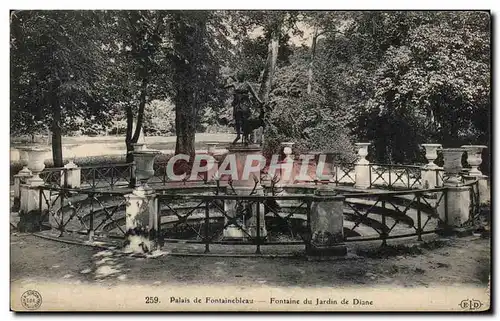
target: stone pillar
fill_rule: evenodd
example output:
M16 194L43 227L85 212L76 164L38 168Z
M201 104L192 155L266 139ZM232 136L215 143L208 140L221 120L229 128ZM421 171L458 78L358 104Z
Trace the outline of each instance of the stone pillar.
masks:
M30 178L25 184L20 184L20 203L19 214L20 220L18 224L18 230L21 232L34 232L42 230L41 222L42 224L41 216L42 212L48 209L47 201L51 203L50 191L40 191L39 187L44 184L43 180L34 180Z
M245 176L245 164L250 163L247 159L250 155L252 160L262 156L260 147L256 146L244 146L234 145L229 148L229 152L219 170L224 171L226 166L225 164L227 160L231 166L235 166L234 174L238 177L233 177L232 186L226 187L226 193L233 195L263 195L263 188L260 184L260 170L256 167L254 172L249 173L247 168ZM258 208L256 203L250 204L251 202L244 202L233 200L225 200L224 209L229 217L233 217L237 216L238 212L244 210L246 206L250 206L245 217L240 218L238 223L246 232L252 236L256 236L258 228L260 231L260 236L264 237L267 233L265 226L264 211L264 207L262 203ZM248 235L235 225L230 225L225 228L223 235L225 239L245 239ZM226 225L229 218L225 218ZM257 225L257 214L259 217Z
M430 189L435 188L441 185L438 173L442 168L435 164L434 162L437 157L437 151L443 146L440 144L422 144L426 152L425 156L429 164L424 165L421 171L421 187L424 189Z
M470 187L466 186L446 186L446 182L444 186L448 189L444 192L448 194L444 196L447 198L446 203L444 199L439 205L438 210L440 218L443 222L446 222L447 226L456 229L461 228L464 223L469 220L470 210Z
M14 175L14 199L12 211L17 211L20 209L21 187L22 184L26 184L27 180L33 176L31 171L25 166L22 170L20 170L18 174Z
M467 161L471 168L467 175L464 178L468 181L473 181L479 179L478 183L480 204L486 204L490 202L490 191L488 181L488 176L484 175L478 168L482 162L482 150L488 147L483 145L463 145L462 148L466 149L467 155Z
M459 174L462 169L461 158L464 150L459 148L442 149L444 161L445 178L443 181L443 185L446 189L444 198L440 203L438 207L438 212L441 220L445 222L447 226L452 228L455 231L460 232L465 222L469 220L470 210L470 187L463 185L463 181Z
M343 208L344 196L337 196L332 188L327 186L320 186L315 192L315 196L317 196L311 206L310 222L311 230L311 239L310 244L307 248L307 256L329 256L346 255L347 249L344 243L343 228Z
M72 161L71 161L64 166L65 170L62 171L61 180L61 186L65 186L65 182L66 183L66 187L71 188L80 188L81 184L81 169Z
M126 211L126 235L125 252L149 253L157 249L157 240L159 224L157 212L158 208L156 195L151 187L148 186L147 182L154 174L153 164L155 157L161 152L154 150L140 150L134 152L135 174L138 184L134 189L132 193L125 195L127 200Z
M149 253L157 249L157 240L159 224L157 212L158 208L156 195L153 190L139 186L130 194L124 195L127 200L126 207L126 235L125 252L144 253Z
M368 146L372 143L355 143L355 145L358 149L358 159L355 165L355 187L361 189L366 189L370 187L370 170L369 161L365 158L368 154Z

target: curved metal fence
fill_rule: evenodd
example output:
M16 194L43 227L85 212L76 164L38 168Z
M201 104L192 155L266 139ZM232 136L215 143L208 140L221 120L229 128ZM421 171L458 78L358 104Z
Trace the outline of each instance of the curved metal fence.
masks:
M311 236L311 207L314 202L339 199L339 196L319 196L312 194L287 194L266 190L263 195L233 195L229 189L222 195L220 187L208 190L206 177L198 182L205 190L194 194L168 192L178 190L178 186L169 187L160 166L156 168L160 175L155 175L166 189L156 194L159 227L156 236L160 242L179 242L204 244L207 252L212 244L242 244L255 246L256 253L260 253L261 246L287 244L310 246ZM343 229L345 242L365 241L380 241L384 244L391 239L416 236L419 241L423 235L440 231L448 224L447 187L417 189L422 185L421 168L417 166L370 164L370 187L375 188L362 191L342 190L344 209L344 224ZM59 235L72 234L82 235L91 239L102 237L123 238L126 234L125 208L127 203L125 195L133 190L127 186L132 178L133 169L132 164L118 164L95 167L81 167L81 188L67 188L67 174L70 169L47 169L40 175L46 184L39 187L40 209L45 227L57 231ZM480 212L479 183L477 179L466 184L470 192L469 224L473 224ZM335 185L351 185L353 181L351 175L353 167L332 167L336 174ZM404 191L381 191L380 188L393 189L404 188ZM441 174L442 170L436 170L436 177Z

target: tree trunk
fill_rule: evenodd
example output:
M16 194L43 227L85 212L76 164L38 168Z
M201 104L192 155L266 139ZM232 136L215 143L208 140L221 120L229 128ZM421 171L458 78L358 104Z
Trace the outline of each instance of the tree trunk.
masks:
M312 92L313 71L313 66L315 57L316 49L318 34L318 27L316 26L314 30L313 39L312 37L311 52L310 59L308 67L307 75L308 79L307 86L307 93L309 96Z
M133 144L137 143L142 127L144 116L144 111L146 103L147 96L147 92L148 80L146 76L142 78L139 106L136 125L134 131L134 117L131 105L127 105L126 110L126 115L127 125L125 143L126 141L126 163L132 163L134 160L132 152L133 152ZM135 184L135 181L133 184L131 181L131 185Z
M273 32L272 32L270 41L268 45L268 54L264 71L259 91L259 97L264 104L268 103L270 94L272 87L272 83L277 60L279 46L279 42L280 30L281 26L279 24Z
M195 93L192 93L191 90L179 88L175 98L176 114L175 125L176 123L176 141L175 154L184 154L194 156L195 152L195 119L196 115L195 110L196 105L195 102ZM188 84L185 88L189 86Z
M199 71L197 69L199 62L198 52L195 50L203 40L200 30L206 27L204 20L191 20L192 24L186 22L187 19L180 13L177 18L177 22L172 30L174 41L174 52L180 53L180 57L174 63L174 71L173 80L176 94L174 98L176 118L175 119L176 141L175 154L186 154L194 157L195 153L195 137L196 127L198 75Z
M62 144L61 113L61 108L57 94L55 90L52 93L51 101L52 113L52 153L53 163L54 167L63 167Z
M144 111L146 103L147 93L148 80L147 75L143 77L141 85L141 91L139 104L139 108L138 112L137 121L134 134L132 138L132 143L137 143L139 137L141 132L143 123L144 115Z
M126 108L126 122L127 120L126 136L125 140L126 144L126 162L129 163L133 162L133 156L131 152L133 151L132 143L133 117L133 113L131 105L127 105Z

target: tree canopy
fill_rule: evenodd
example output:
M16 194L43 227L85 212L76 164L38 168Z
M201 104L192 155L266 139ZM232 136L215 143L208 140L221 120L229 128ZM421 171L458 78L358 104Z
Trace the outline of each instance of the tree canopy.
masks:
M490 134L490 17L488 12L461 11L431 12L407 11L347 11L180 11L138 10L134 11L11 11L11 130L13 135L28 134L44 129L52 131L53 150L60 146L60 136L76 125L94 130L110 127L111 121L123 120L126 124L125 139L129 152L142 130L148 133L165 133L173 131L177 135L176 153L194 154L194 133L211 124L230 127L232 121L230 97L224 86L231 75L244 72L248 80L255 85L266 110L265 150L274 153L282 141L295 141L298 149L337 153L342 158L353 157L352 143L356 140L371 141L376 160L399 163L416 161L420 156L419 143L438 142L448 147L469 143L488 143ZM56 165L63 162L57 150L54 155Z

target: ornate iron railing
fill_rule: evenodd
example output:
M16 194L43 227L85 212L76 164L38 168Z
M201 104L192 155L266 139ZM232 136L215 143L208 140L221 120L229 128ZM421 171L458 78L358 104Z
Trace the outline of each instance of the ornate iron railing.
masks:
M446 188L437 188L434 189L394 192L357 193L347 194L345 202L347 208L344 213L345 221L350 223L344 223L345 241L359 241L382 240L383 245L389 239L416 236L422 241L422 235L439 231L448 221L447 205ZM375 235L367 232L367 228L371 228ZM362 226L366 228L360 232Z
M161 242L180 242L205 244L205 252L209 252L210 244L250 244L256 246L256 253L260 253L260 246L265 245L294 244L308 244L310 240L310 235L308 227L310 227L310 208L312 201L321 199L316 196L309 195L190 195L158 195L158 218ZM280 211L276 201L297 201L287 212ZM230 227L240 232L238 237L223 233ZM302 220L299 224L295 222L298 218Z
M100 192L87 190L58 188L54 188L42 186L39 189L40 210L42 224L47 228L58 231L59 236L76 233L82 235L87 235L91 240L95 237L117 237L122 238L125 234L124 228L125 222L125 212L126 200L122 192Z
M261 253L261 246L286 244L311 246L311 205L317 201L333 199L337 196L319 196L311 194L276 195L272 187L270 195L258 195L252 192L248 195L231 195L230 184L226 190L226 194L222 195L218 184L214 194L182 194L166 193L157 195L157 221L159 226L156 232L159 242L204 243L206 252L210 251L210 244L235 244L254 245L256 253ZM423 235L441 231L448 224L447 187L428 189L417 189L422 185L421 166L370 164L370 187L395 189L404 187L405 191L372 191L356 192L344 191L344 238L345 242L378 240L385 244L387 240L406 237L416 237L421 241ZM60 236L70 233L85 235L90 239L101 236L120 238L125 236L125 214L126 200L124 196L130 189L113 189L113 187L126 187L132 178L133 168L132 163L94 167L81 167L81 189L67 189L67 172L72 169L60 168L47 169L40 174L46 184L39 187L40 201L39 208L42 214L44 225L58 232ZM479 183L477 179L466 184L470 192L470 215L468 224L475 224L480 212ZM334 184L354 184L353 171L355 164L338 164L331 167L334 174ZM158 183L168 186L165 172L166 164L155 164L155 176L158 180L152 180L151 184ZM436 180L442 179L442 169L436 171Z
M81 188L84 189L91 189L111 187L121 185L125 186L129 184L133 176L133 163L129 164L110 164L95 166L84 166L76 168L77 169L60 167L56 168L46 168L38 175L44 180L44 185L54 187L66 187L68 183L68 174L72 171L80 170L80 178Z
M390 189L417 189L421 187L422 181L421 172L423 167L412 165L403 165L381 164L372 163L368 165L370 169L369 171L370 177L370 188L375 187L382 187Z
M133 178L134 167L134 163L128 163L126 164L114 164L95 166L84 166L80 167L81 171L81 184L82 188L89 188L91 189L120 186L119 185L125 186L129 184Z
M67 175L64 174L67 172L67 169L63 167L61 168L48 168L43 170L39 175L42 180L43 180L45 185L50 186L60 187L64 185L65 185L65 180L67 179Z
M334 177L333 182L338 185L354 185L355 183L355 175L354 171L355 165L354 163L333 163L332 166L332 176Z

